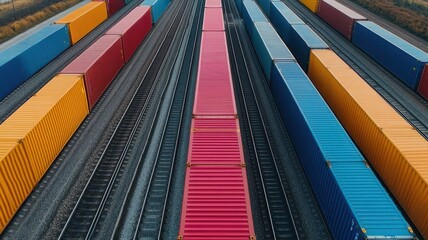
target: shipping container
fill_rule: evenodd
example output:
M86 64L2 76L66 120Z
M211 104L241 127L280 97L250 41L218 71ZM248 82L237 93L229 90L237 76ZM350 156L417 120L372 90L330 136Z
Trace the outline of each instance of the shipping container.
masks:
M221 0L206 0L205 3L205 8L220 8L222 7Z
M187 164L194 165L208 164L209 165L234 165L238 166L245 165L245 162L243 158L242 146L242 142L239 129L239 123L237 119L217 118L195 118L192 122L192 126L189 147L189 155Z
M270 16L271 8L271 1L272 3L275 2L281 2L281 0L257 0L257 1L259 4L261 8L267 16Z
M428 54L392 33L388 31L376 24L370 21L357 21L354 27L352 41L355 45L392 73L409 87L413 90L416 90L425 64L428 63Z
M307 71L309 62L310 50L313 49L328 49L329 47L309 26L305 25L297 24L299 25L292 25L290 34L288 37L289 40L287 41L283 38L288 47L304 71ZM280 32L280 36L283 37L284 35Z
M68 65L60 72L63 74L83 74L88 98L89 109L92 109L98 100L110 84L124 64L124 61L120 36L116 35L105 35L100 38Z
M372 165L383 181L426 239L428 235L428 177L427 173L428 165L428 142L405 120L374 90L354 71L348 66L333 52L329 50L312 50L310 59L309 76L314 84L364 155Z
M202 30L205 31L225 31L222 8L205 8L204 13L204 17Z
M106 2L108 16L110 16L110 17L125 6L125 1L123 0L92 0L95 2Z
M68 29L66 25L49 25L34 33L28 37L23 39L6 49L0 52L0 101L2 100L41 69L71 46L68 34Z
M275 28L281 37L284 41L286 43L290 42L291 40L290 38L292 29L291 25L305 25L305 22L301 19L290 9L282 2L271 2L271 8L270 19L272 24Z
M124 59L127 63L138 47L142 42L152 27L152 19L151 14L150 7L144 6L137 6L128 14L117 23L109 30L107 31L106 35L120 35L122 40Z
M384 238L411 239L415 237L408 229L409 226L388 194L366 163L364 158L321 96L300 67L294 62L276 62L272 71L271 90L300 161L317 199L325 219L334 239L369 239Z
M0 233L2 232L17 210L29 194L37 182L28 163L28 157L22 145L16 140L1 139L0 144Z
M133 1L131 0L125 0L125 4L128 4Z
M317 15L336 30L338 32L342 35L349 40L351 40L352 33L354 24L356 21L367 20L365 17L359 14L338 2L334 0L320 0L319 5L319 9Z
M152 22L154 23L158 22L157 21L163 14L167 8L170 2L170 0L146 0L140 5L145 6L150 6L151 8L151 14L153 19Z
M253 35L255 30L254 23L259 22L264 22L268 23L269 21L255 2L250 0L244 0L242 3L242 9L241 16L248 33L251 39Z
M85 5L75 10L69 14L60 19L54 22L57 24L67 24L72 44L76 44L80 40L104 21L108 18L107 13L106 2L90 2Z
M298 0L310 10L315 13L317 13L319 5L319 0Z
M280 37L270 23L258 22L254 24L255 28L254 34L252 38L252 42L258 58L266 77L266 79L270 79L271 69L274 62L279 61L294 61L294 57L286 46L283 42Z
M225 32L202 32L201 48L200 52L198 73L196 87L195 99L193 112L193 116L200 117L219 116L235 118L237 114L230 67L227 46Z
M50 81L0 125L0 195L2 195L0 202L0 231L4 228L34 187L44 174L88 113L87 103L83 79L80 75L65 76L59 75Z
M426 64L424 68L424 70L421 76L421 77L418 88L418 93L427 100L428 100L428 64Z
M178 239L205 239L209 237L211 239L255 239L255 236L248 190L246 171L244 167L229 165L198 165L187 167L186 172L181 220Z

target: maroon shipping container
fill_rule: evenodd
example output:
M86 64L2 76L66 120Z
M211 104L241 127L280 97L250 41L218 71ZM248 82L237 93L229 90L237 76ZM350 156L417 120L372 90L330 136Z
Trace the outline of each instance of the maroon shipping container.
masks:
M106 34L111 35L121 35L122 39L123 49L124 54L125 62L129 61L135 51L144 39L150 30L152 26L152 19L151 14L150 7L144 6L138 6L128 14L110 29Z
M123 0L94 0L92 1L101 2L106 2L107 7L108 15L111 16L121 9L125 6L125 1Z
M104 35L94 43L60 72L62 74L83 74L84 76L85 85L90 109L91 110L103 93L120 70L124 64L124 61L120 36L116 35Z
M338 2L333 0L320 0L319 5L319 9L317 15L342 35L349 40L351 40L354 22L362 20L367 20L365 17L359 14Z
M230 166L214 166L199 165L186 168L186 173L180 229L178 239L183 239L187 240L196 239L255 239L255 237L248 190L246 171L244 167Z
M422 73L419 84L418 89L418 93L422 96L427 100L428 100L428 64L426 64Z
M206 0L205 3L205 8L220 8L222 7L221 0Z
M226 37L224 32L216 32L207 31L202 33L201 47L200 54L195 100L193 112L194 117L210 117L214 116L231 117L233 118L237 116L231 73L227 48Z
M225 31L222 8L205 8L204 13L204 18L202 31Z
M243 158L242 143L239 130L239 124L237 119L215 118L197 118L192 120L192 129L190 138L189 149L188 165L212 164L216 165L220 164L240 166L246 164Z

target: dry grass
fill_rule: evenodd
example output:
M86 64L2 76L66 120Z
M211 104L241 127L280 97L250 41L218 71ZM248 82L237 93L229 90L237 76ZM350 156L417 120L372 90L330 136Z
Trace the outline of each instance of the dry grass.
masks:
M408 30L417 36L421 37L423 39L428 41L428 1L424 0L375 0L377 1L369 0L351 0L373 12L382 16L387 19Z
M51 17L60 12L65 10L74 5L82 1L83 0L63 0L63 1L56 3L44 8L41 10L33 14L19 20L13 22L5 26L0 26L0 43L5 41L13 37L39 23ZM30 0L19 0L17 2L27 2Z

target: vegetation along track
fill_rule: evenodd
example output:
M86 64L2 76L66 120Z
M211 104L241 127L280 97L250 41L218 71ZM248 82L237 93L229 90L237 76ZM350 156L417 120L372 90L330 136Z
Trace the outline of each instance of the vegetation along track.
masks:
M282 1L309 25L342 59L346 62L401 115L424 137L428 140L428 101L426 101L416 93L411 90L403 83L365 54L321 20L313 13L307 9L297 0L291 1Z
M245 30L233 0L222 0L225 11L227 27L227 33L231 64L236 96L239 108L239 115L246 153L250 179L253 175L255 188L250 190L253 202L257 200L257 204L252 204L253 209L260 218L255 217L255 224L263 225L260 230L256 229L257 239L303 239L315 235L320 239L329 239L328 233L321 218L313 217L312 225L316 221L316 234L312 235L304 229L301 216L296 207L296 203L289 185L285 177L284 169L280 161L281 157L276 145L274 138L271 134L273 130L267 120L266 108L275 108L271 105L266 107L266 103L259 101L255 82L264 80L261 71L257 66L257 61L254 53L248 50L249 45L251 49L251 43L245 37ZM312 208L318 215L316 202L308 200L306 207ZM305 176L301 170L296 175L300 181L305 182ZM309 186L301 186L306 192L311 197ZM254 210L254 205L258 205L258 209ZM295 156L294 152L287 154ZM287 151L293 151L292 147Z
M103 217L108 211L106 207L111 199L121 178L121 174L131 160L128 153L132 147L134 142L142 140L136 138L140 129L144 126L153 126L155 119L147 115L153 103L158 103L158 108L167 85L170 78L163 76L167 63L171 61L173 55L177 56L178 50L171 47L178 46L177 41L182 41L182 36L183 30L186 26L183 17L188 9L191 1L182 1L173 2L170 11L174 11L172 19L172 25L167 29L168 33L162 41L162 44L158 52L142 82L149 82L151 87L142 87L141 84L127 108L102 154L101 154L97 165L75 206L61 233L60 238L84 238L86 239L94 237L99 233ZM147 144L148 138L145 139Z
M182 126L184 122L184 115L188 97L188 88L191 78L192 66L195 60L195 53L197 36L202 20L202 1L196 1L194 14L190 14L193 20L192 27L186 36L190 40L187 41L184 56L180 65L178 80L174 87L172 102L169 106L165 124L162 129L161 140L156 149L155 159L146 190L144 194L138 192L140 182L133 180L127 191L127 196L120 213L112 239L165 239L163 232L167 203L170 199L169 195L174 168L175 164ZM138 179L142 173L142 164L139 164L134 174L134 179ZM187 1L190 3L195 3L195 1Z

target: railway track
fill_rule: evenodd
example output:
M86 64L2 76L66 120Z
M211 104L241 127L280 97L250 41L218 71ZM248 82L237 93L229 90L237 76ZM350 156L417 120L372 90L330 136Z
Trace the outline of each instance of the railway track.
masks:
M247 159L248 166L253 176L256 189L250 189L250 191L256 191L256 197L260 210L260 223L262 226L259 233L256 228L256 234L259 239L298 239L307 237L301 221L299 213L296 210L296 205L291 195L291 191L285 179L283 169L280 162L281 157L277 149L272 136L270 127L267 122L267 117L263 109L265 106L258 99L254 82L259 81L263 79L254 74L255 65L246 59L252 55L244 49L244 44L251 44L242 39L243 26L239 29L239 14L233 1L223 0L225 11L227 27L226 32L227 32L230 56L232 67L232 73L235 83L235 90L240 108L241 129L243 130L244 148L248 154ZM322 222L318 226L325 226ZM253 54L253 63L256 58ZM299 176L304 178L303 173ZM328 235L323 237L328 239ZM318 207L313 206L315 210ZM262 73L259 71L258 76Z
M85 50L106 31L120 20L142 2L144 0L134 0L124 7L114 15L110 17L77 43L72 46L30 78L8 96L0 102L0 124L6 119L26 101L51 79L61 70Z
M369 57L362 52L350 42L342 37L342 36L307 9L298 1L282 1L308 24L343 60L347 63L374 89L428 141L428 101L426 101L416 93L412 91L399 80Z
M179 67L180 74L173 90L173 100L169 107L166 119L166 123L162 129L161 140L157 147L154 164L149 178L147 187L144 195L138 194L139 182L134 180L127 191L127 196L118 218L112 239L164 239L163 231L167 205L170 200L169 194L172 183L172 176L175 171L175 165L182 126L185 119L185 111L188 98L188 89L191 79L192 66L195 60L195 54L197 35L201 26L202 18L202 1L198 1L194 6L193 13L184 13L191 16L192 22L186 39L188 39L186 48L184 48L184 56ZM142 174L141 167L143 166L139 164L135 173L133 179L138 179ZM192 4L196 1L187 1Z
M108 212L108 207L116 190L116 188L121 179L124 170L132 159L130 159L129 153L136 141L141 141L141 139L135 139L143 126L153 126L155 118L151 118L148 113L153 104L158 104L157 110L170 78L166 77L162 74L171 63L172 56L178 52L177 48L180 44L172 44L177 41L182 41L182 34L180 31L187 27L183 23L183 15L188 8L188 1L177 1L176 7L170 10L174 12L171 20L172 24L166 31L168 32L165 36L154 60L152 61L148 71L144 77L120 121L115 130L106 147L100 156L98 163L76 204L60 235L60 238L83 238L87 239L96 236L99 232L104 215ZM141 87L143 82L151 87ZM145 141L148 142L148 136Z

